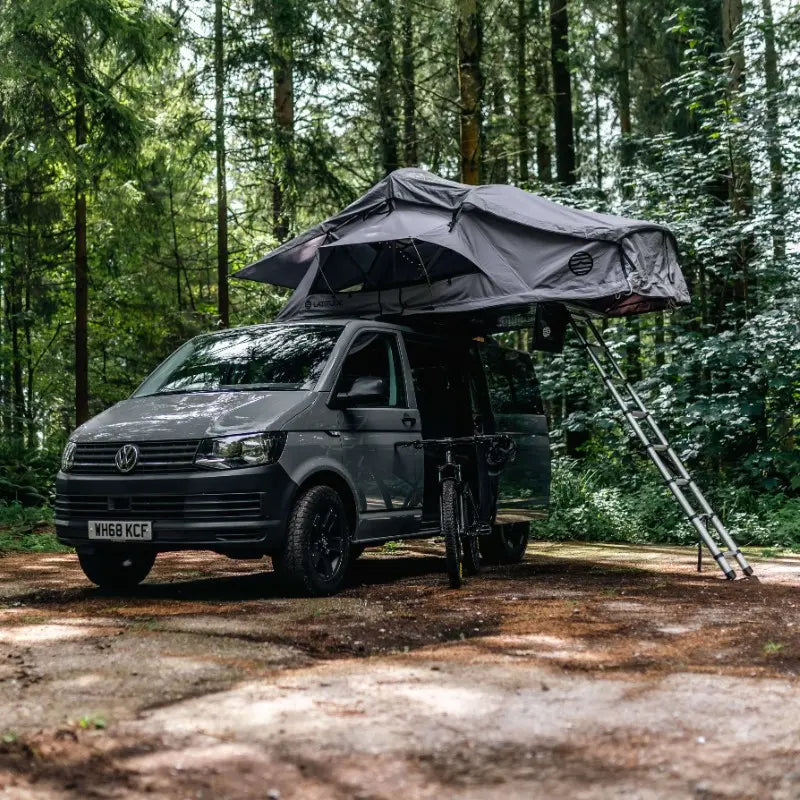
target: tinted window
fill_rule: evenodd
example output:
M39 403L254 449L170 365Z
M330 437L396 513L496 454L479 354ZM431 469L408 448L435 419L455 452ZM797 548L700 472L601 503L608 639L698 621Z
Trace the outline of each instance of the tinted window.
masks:
M484 365L493 412L503 414L514 413L531 414L543 414L543 409L538 384L532 359L527 353L489 345L480 347L481 359Z
M335 392L348 392L357 378L362 377L380 378L383 382L385 391L382 398L369 404L374 407L406 407L406 394L401 359L400 361L396 335L374 332L363 332L356 337L345 358Z
M406 335L405 340L417 402L421 415L423 436L430 438L470 435L473 431L473 416L470 375L469 348L448 343Z
M179 349L151 374L133 396L177 392L289 389L311 389L320 375L342 330L340 326L276 326L233 330L197 337Z

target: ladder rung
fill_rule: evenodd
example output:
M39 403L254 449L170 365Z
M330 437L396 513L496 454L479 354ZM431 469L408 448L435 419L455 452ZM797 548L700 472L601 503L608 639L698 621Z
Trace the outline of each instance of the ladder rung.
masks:
M645 412L638 409L628 409L628 413L636 419L643 419L647 417L649 412Z
M669 445L659 444L650 444L646 446L654 451L659 453L666 452L668 449Z
M675 486L682 487L689 485L690 480L680 477L676 478L673 478L667 481L666 480L667 485L674 484Z

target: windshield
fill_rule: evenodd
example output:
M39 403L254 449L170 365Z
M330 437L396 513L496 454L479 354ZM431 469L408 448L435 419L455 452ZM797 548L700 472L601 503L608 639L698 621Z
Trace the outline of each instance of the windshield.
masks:
M134 397L157 394L214 391L313 389L344 326L322 325L276 326L231 330L198 337L186 343L161 364L134 393Z

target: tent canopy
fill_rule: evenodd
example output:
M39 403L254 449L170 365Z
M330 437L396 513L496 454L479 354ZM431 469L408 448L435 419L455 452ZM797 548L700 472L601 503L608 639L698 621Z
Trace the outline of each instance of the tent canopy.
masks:
M620 317L689 303L688 291L678 263L675 237L662 225L566 207L508 185L469 186L449 181L419 169L401 169L390 174L342 212L301 234L239 272L235 276L296 289L280 319L332 316L404 317L442 314L495 315L505 309L518 309L545 302L570 303Z

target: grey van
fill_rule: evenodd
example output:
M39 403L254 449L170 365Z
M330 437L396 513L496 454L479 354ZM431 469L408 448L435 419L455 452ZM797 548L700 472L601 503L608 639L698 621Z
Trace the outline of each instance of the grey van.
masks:
M513 431L518 453L487 498L484 472L476 465L469 475L496 522L492 535L482 537L482 553L490 560L518 561L527 545L528 522L548 505L550 478L548 433L531 357L472 337L445 338L392 324L362 320L262 324L206 334L187 342L156 368L131 396L78 427L66 445L56 483L55 515L58 540L74 547L86 576L99 586L122 591L144 580L160 551L206 549L235 558L271 557L277 572L291 589L316 595L336 592L342 585L349 562L368 546L405 538L433 536L440 528L435 455L404 445L417 439Z

